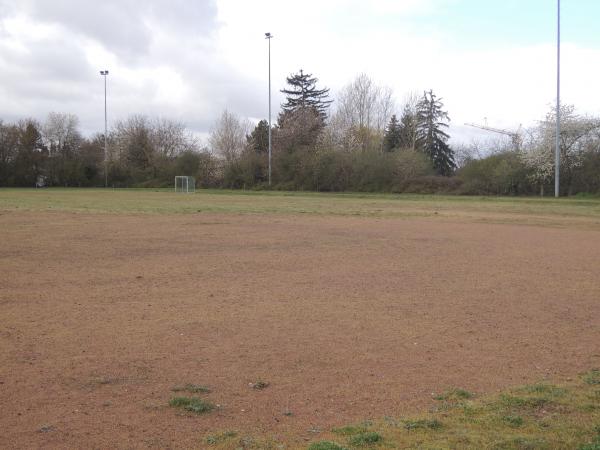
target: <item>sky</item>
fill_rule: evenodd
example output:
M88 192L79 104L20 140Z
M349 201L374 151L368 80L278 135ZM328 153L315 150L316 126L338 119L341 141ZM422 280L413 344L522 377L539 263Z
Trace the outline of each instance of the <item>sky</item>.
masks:
M451 133L453 141L467 143L487 138L491 134L467 127L463 123L483 123L510 130L531 126L542 119L556 99L556 0L252 0L102 0L0 0L0 118L8 122L30 116L43 122L50 111L77 114L84 135L104 130L104 82L99 70L108 70L108 107L109 125L134 113L177 120L204 138L224 109L255 122L268 116L268 44L263 33L271 31L272 82L274 119L283 98L279 92L285 85L285 77L302 69L319 78L319 86L330 88L332 97L362 72L379 84L393 88L398 113L407 93L432 89L443 101L452 121ZM562 0L562 96L565 103L574 104L581 114L600 114L600 33L596 32L600 16L600 0Z

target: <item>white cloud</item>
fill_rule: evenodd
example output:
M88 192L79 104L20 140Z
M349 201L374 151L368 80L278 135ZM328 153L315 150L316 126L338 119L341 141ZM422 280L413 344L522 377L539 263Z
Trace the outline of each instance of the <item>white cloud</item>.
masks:
M107 0L101 3L70 0L0 0L0 117L10 120L30 115L42 119L52 110L77 113L86 132L103 128L103 85L98 70L109 69L109 117L111 121L135 113L169 117L186 122L195 132L205 133L224 107L244 117L261 118L267 115L267 44L263 32L272 32L272 68L274 113L282 99L278 91L284 85L285 77L301 68L313 73L334 94L361 71L394 89L398 101L408 92L432 88L445 100L457 136L470 137L461 124L468 121L481 122L485 116L491 125L512 129L541 119L555 97L555 50L552 44L517 47L499 47L476 51L458 47L444 29L422 30L416 25L429 15L439 15L458 0L328 0L305 0L301 4L274 0L164 1ZM564 101L576 104L581 111L600 114L598 98L591 90L600 74L600 49L565 43L563 89Z

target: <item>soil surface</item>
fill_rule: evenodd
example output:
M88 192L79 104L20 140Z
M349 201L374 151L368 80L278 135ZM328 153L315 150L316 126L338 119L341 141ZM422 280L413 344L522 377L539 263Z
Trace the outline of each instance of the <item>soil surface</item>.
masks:
M271 436L296 445L328 428L373 418L413 413L433 405L432 394L454 387L485 393L546 378L559 382L600 364L600 231L505 224L462 223L429 219L402 219L214 214L156 215L13 212L0 214L0 405L0 448L202 448L206 433L231 429L257 436ZM202 395L219 406L214 412L198 417L168 407L172 387L188 383L207 385L213 392ZM260 391L249 385L258 381L270 383Z

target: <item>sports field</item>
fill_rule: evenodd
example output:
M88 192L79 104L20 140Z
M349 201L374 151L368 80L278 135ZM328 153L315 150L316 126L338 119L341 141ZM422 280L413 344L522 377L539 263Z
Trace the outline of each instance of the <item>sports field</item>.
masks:
M334 441L348 448L482 448L483 443L508 448L573 448L592 439L600 422L600 374L591 370L600 366L600 199L520 199L386 195L275 193L204 191L188 194L148 190L4 190L0 190L0 405L0 448L305 448L317 441ZM460 414L493 401L500 392L531 384L547 387L516 398L545 394L547 403L504 405L485 432L459 434L471 425L454 415L449 397L458 393ZM403 418L421 417L433 408L442 415L438 422L417 421L413 431ZM188 406L182 398L203 400Z

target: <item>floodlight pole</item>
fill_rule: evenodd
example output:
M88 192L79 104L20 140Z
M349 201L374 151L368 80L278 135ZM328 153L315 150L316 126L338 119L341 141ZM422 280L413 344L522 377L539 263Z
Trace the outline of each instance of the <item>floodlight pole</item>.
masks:
M561 11L560 0L557 0L557 5L558 9L557 14L557 93L556 116L556 127L555 162L555 196L557 199L560 195L560 151L561 113L560 108L561 104L560 99L560 84L561 72L560 68L561 60Z
M271 44L272 34L268 32L269 33L265 33L265 37L268 41L268 66L269 90L268 94L269 108L269 119L268 142L268 183L271 187L271 174L272 170L271 166L272 156L272 151L271 120Z
M104 78L104 116L105 122L104 145L104 166L105 184L105 188L108 187L107 176L107 76L110 72L107 70L103 70L99 72Z

